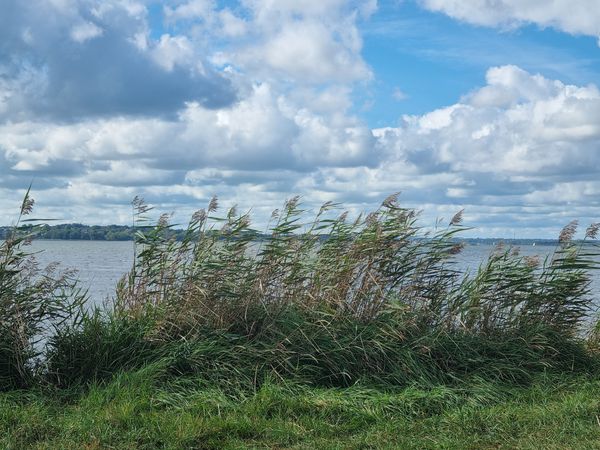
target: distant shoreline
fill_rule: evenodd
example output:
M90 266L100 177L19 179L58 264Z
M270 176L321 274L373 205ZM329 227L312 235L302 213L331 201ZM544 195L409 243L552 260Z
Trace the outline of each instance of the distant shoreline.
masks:
M42 231L37 235L36 240L58 240L81 241L133 241L136 232L139 232L143 228L124 225L93 225L71 224L61 224L57 225L46 225ZM558 244L558 239L500 238L456 238L455 242L462 242L472 245L495 245L501 242L508 244L522 246L531 246L535 245L548 246L554 246ZM11 227L7 226L0 226L0 240L5 239ZM183 229L172 229L171 231L176 238L180 239L186 231ZM585 241L591 243L599 243L600 241Z

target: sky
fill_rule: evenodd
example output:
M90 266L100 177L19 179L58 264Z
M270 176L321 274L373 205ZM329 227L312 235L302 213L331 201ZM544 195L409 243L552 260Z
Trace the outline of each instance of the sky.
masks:
M585 226L600 219L600 8L597 0L184 0L0 0L0 224L13 224L23 194L31 183L36 205L35 216L85 224L131 224L131 201L137 194L161 212L174 212L174 221L182 223L217 194L222 205L250 212L259 230L286 198L299 194L306 209L315 210L325 201L341 202L352 214L375 209L387 195L400 191L400 204L421 210L421 224L426 228L464 208L465 236L553 238L573 218Z

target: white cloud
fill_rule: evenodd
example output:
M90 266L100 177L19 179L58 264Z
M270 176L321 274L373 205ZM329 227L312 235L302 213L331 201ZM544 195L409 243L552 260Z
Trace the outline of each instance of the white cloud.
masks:
M91 39L101 36L103 32L102 28L91 22L84 22L73 27L70 34L71 38L78 43L82 43Z
M204 19L208 19L212 17L215 7L215 2L212 0L192 0L183 3L173 8L166 6L164 7L164 11L166 19L171 21L180 20Z
M344 0L313 0L301 2L284 0L248 0L243 2L249 10L251 18L246 27L254 35L251 42L231 47L221 54L221 60L239 66L260 78L291 80L298 84L316 84L332 82L343 83L351 83L368 79L373 75L361 56L362 42L357 26L357 21L373 12L376 6L375 2L359 2Z
M255 50L243 58L248 65L257 62L265 62L271 68L281 72L299 81L320 82L326 82L332 80L347 82L368 78L370 72L358 54L358 49L352 49L333 38L329 27L321 23L291 23L267 41L264 46Z
M423 6L433 11L442 12L454 18L478 25L512 27L528 24L535 24L541 27L552 27L568 33L587 35L596 37L600 36L600 8L597 0L554 0L550 1L530 0L419 0Z
M0 148L4 149L4 155L13 170L19 171L50 168L66 159L77 162L86 173L93 173L93 161L106 161L112 164L121 160L138 160L144 165L173 170L191 170L208 165L225 168L288 168L300 170L309 170L320 166L376 163L372 150L374 141L369 129L351 117L322 115L295 104L284 96L275 94L267 84L256 85L252 94L229 109L213 111L191 102L180 114L178 120L118 118L88 121L65 125L52 125L36 122L22 122L18 124L6 124L0 127Z
M501 173L505 175L518 174L567 176L574 171L581 172L587 168L600 167L600 154L594 150L600 143L600 92L595 86L579 87L547 79L539 75L532 75L514 66L505 66L489 69L487 76L487 85L465 96L460 103L419 116L404 116L402 128L378 131L381 136L395 136L402 151L409 155L422 151L432 152L434 161L440 164L447 164L452 170L459 171Z
M311 18L320 18L334 14L347 4L347 0L307 0L300 2L293 0L243 0L242 2L249 8L254 11L257 22L263 25L272 26L277 24L273 19L292 18L294 15Z
M243 19L233 14L230 10L226 8L226 9L219 11L219 18L221 22L222 32L227 36L236 38L245 35L248 31L248 23Z
M396 101L401 101L406 100L409 96L403 91L399 88L397 87L393 89L392 96Z
M503 66L490 69L487 74L487 85L464 96L459 103L418 116L404 116L401 127L373 130L380 144L388 153L382 159L404 161L406 167L423 176L446 177L451 173L456 176L445 191L444 198L438 198L438 203L461 202L481 220L503 220L489 209L498 206L505 215L508 209L525 208L529 205L547 206L547 221L557 226L566 220L561 212L568 210L571 214L583 214L588 221L597 220L600 212L598 169L600 161L600 91L594 86L573 86L528 73L515 66ZM520 217L519 227L532 226L541 216L532 214ZM439 195L441 187L430 180L428 184L431 195ZM390 166L386 164L378 169L383 180ZM517 225L518 213L510 212Z
M177 65L185 66L194 61L194 52L193 45L186 36L177 36L173 37L168 34L163 34L151 51L152 57L157 64L169 72Z
M0 40L3 44L0 50L0 115L0 122L7 120L80 120L87 117L126 114L163 115L172 114L184 106L185 101L197 101L209 107L222 107L234 101L236 94L227 76L206 62L208 55L205 49L194 44L185 33L165 33L160 40L153 39L149 30L146 6L142 3L130 0L62 0L31 2L8 0L2 9L9 12L0 16Z
M147 6L136 1L55 0L38 10L24 8L16 26L0 16L0 33L15 51L0 64L0 211L0 223L9 222L9 202L32 178L43 216L97 224L129 219L129 200L138 193L162 209L176 209L182 219L213 194L254 210L259 223L287 196L303 192L309 207L326 200L342 201L354 211L369 208L390 193L402 190L405 204L425 209L430 224L437 215L449 216L466 206L468 219L482 225L476 233L505 233L516 226L535 234L564 225L566 208L583 219L600 211L600 182L596 180L600 159L600 93L595 86L574 86L508 65L489 69L484 86L467 93L453 104L419 115L401 117L398 126L372 130L352 112L356 94L373 75L363 58L359 23L375 11L376 3L347 0L244 0L234 9L220 8L217 2L196 0L171 3L165 10L165 31L159 39L149 31ZM110 57L108 65L89 50L95 45ZM57 11L54 23L43 20L51 5ZM399 101L407 97L399 88L390 93ZM453 2L452 14L460 14L462 1ZM75 66L64 58L68 53L80 58ZM430 9L444 6L431 0ZM11 58L21 64L9 66ZM490 24L514 22L505 19Z
M425 223L433 223L435 216L449 216L461 207L466 207L469 223L479 222L477 233L503 233L509 236L516 225L526 234L552 233L566 223L565 211L580 215L583 221L600 213L598 170L600 166L600 93L595 86L573 86L526 72L512 65L489 69L486 85L465 95L460 102L419 116L405 116L400 127L371 130L343 111L348 91L307 91L292 95L283 94L267 83L256 84L245 98L228 109L210 110L190 102L174 121L157 118L114 118L59 125L36 122L24 122L0 126L0 165L5 185L14 184L15 176L36 174L38 182L46 184L39 203L48 202L50 211L64 215L73 214L91 202L107 206L90 213L97 223L115 220L102 214L107 209L125 215L127 199L140 193L162 208L176 208L181 216L215 193L246 208L261 203L254 214L259 223L268 217L268 209L277 207L283 197L302 191L309 205L328 200L344 201L354 212L372 205L391 192L402 190L406 203L426 210ZM547 222L539 229L540 213Z

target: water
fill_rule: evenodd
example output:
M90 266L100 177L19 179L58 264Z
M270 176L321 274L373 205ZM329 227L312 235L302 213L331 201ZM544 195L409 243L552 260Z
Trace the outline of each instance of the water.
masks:
M119 279L132 267L134 252L134 244L130 241L87 241L65 240L37 240L32 243L28 250L37 252L36 257L42 267L52 262L59 262L62 268L76 269L78 278L83 288L87 288L91 300L98 304L114 295L116 285Z
M39 240L33 242L30 249L39 252L36 256L39 262L43 265L53 262L59 262L63 268L70 268L78 270L78 277L83 287L88 288L91 300L96 303L100 303L104 300L113 296L117 282L131 267L133 262L134 248L132 242L84 241ZM471 245L466 246L461 254L457 255L458 267L463 270L474 270L485 260L494 247L490 245ZM520 254L530 256L538 255L542 259L556 250L554 245L520 246ZM600 298L600 273L595 273L593 277L592 288L596 298Z

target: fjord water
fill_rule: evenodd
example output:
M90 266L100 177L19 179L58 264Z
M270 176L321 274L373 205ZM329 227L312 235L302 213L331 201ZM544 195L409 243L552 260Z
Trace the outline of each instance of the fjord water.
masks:
M98 304L114 295L116 283L132 266L134 255L134 244L130 241L88 241L66 240L38 240L33 242L29 250L36 253L36 257L42 267L52 262L59 262L61 268L76 269L82 286L88 289L90 300ZM486 259L495 246L488 244L467 244L463 250L456 258L457 268L461 270L475 270ZM520 254L526 256L539 256L541 260L555 250L555 245L519 246ZM593 273L592 288L596 303L600 298L600 273Z

